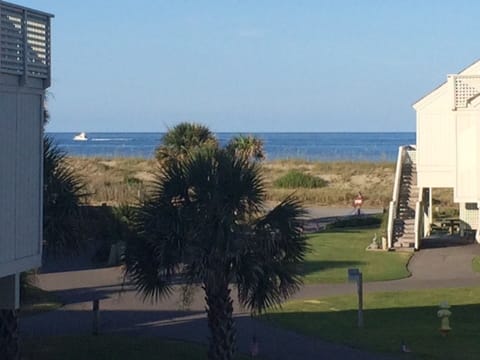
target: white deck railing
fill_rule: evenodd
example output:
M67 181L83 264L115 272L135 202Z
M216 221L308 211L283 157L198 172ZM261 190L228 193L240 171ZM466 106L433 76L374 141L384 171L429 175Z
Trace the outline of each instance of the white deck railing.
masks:
M29 77L43 79L46 87L50 86L50 57L51 45L50 32L51 28L50 21L52 15L6 2L0 0L0 73L21 76L24 81L27 81Z
M451 75L450 77L453 81L453 91L454 95L453 100L453 109L464 108L468 107L469 103L472 99L477 97L480 93L480 75Z
M407 146L400 146L397 158L393 191L392 198L389 205L389 210L388 225L387 234L388 248L392 248L393 244L394 234L394 222L397 215L398 202L400 190L402 170L403 164L405 158L406 150Z

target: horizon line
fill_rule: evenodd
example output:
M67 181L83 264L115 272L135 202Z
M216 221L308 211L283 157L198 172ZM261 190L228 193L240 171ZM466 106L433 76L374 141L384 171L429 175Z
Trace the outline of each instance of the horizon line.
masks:
M328 133L337 134L342 133L357 134L365 134L388 133L416 133L416 131L212 131L213 133L218 134L311 134ZM139 133L137 134L145 133L143 134L152 133L165 133L169 131L168 130L164 131L83 131L89 133ZM78 131L45 131L45 133L78 133Z

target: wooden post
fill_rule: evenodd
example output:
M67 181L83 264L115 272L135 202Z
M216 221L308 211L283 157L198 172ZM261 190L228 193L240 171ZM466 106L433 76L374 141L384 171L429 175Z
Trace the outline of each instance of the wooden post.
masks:
M95 336L99 334L100 314L99 304L99 300L98 299L94 299L92 303L93 317L93 325L92 332Z

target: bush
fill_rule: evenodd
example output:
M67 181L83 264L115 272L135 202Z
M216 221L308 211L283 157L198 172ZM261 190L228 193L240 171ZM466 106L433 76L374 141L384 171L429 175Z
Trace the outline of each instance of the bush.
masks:
M297 170L291 170L283 176L274 181L274 186L282 188L320 188L324 187L328 184L327 181L321 178L308 174L302 172Z
M338 220L328 226L329 229L338 228L363 227L378 226L382 224L383 215L379 215L369 216L362 215L360 216L354 216L344 219Z
M134 228L135 207L127 205L122 205L115 207L103 205L101 206L86 206L82 208L85 215L88 229L88 235L95 240L96 247L96 253L93 260L99 263L107 262L112 244L124 243L138 236Z

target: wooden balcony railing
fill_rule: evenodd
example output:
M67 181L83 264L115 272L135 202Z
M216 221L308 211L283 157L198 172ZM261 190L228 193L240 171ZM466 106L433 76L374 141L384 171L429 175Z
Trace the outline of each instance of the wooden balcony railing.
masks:
M15 75L21 77L23 84L28 83L29 78L43 79L44 89L50 85L51 73L51 54L50 21L53 15L13 4L4 1L0 1L0 74L6 74Z

